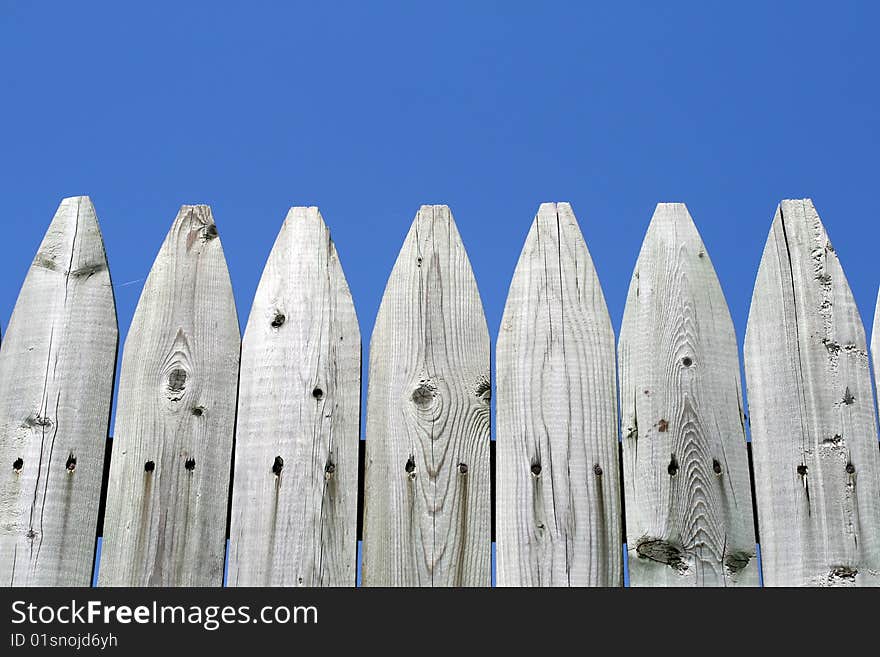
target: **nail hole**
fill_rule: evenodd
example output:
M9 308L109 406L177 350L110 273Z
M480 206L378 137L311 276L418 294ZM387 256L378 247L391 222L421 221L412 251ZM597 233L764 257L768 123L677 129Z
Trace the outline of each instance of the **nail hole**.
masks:
M275 456L273 464L271 470L274 475L279 476L283 470L284 462L283 458L280 456Z
M17 473L21 472L21 471L23 467L23 459L21 458L17 458L13 463L13 470Z
M669 475L674 476L678 473L679 467L678 463L674 454L672 454L670 462L667 469Z
M596 463L593 468L594 474L597 476L602 476L603 472L602 468L601 467L598 463Z
M286 320L285 315L277 311L270 325L274 328L278 328L284 324Z
M155 462L151 460L149 460L145 462L144 466L144 470L146 473L150 473L154 471L155 469Z
M668 430L668 421L664 419L660 419L658 423L658 431L661 432L667 432Z
M76 457L72 454L70 454L66 462L66 469L72 473L76 468L77 461Z
M189 471L193 471L195 467L195 459L193 458L188 458L185 462L185 468Z
M460 474L465 475L468 473L468 466L464 463L459 463L458 468Z
M849 462L846 466L846 472L849 474L854 474L855 472L855 468L853 464Z
M721 465L717 459L713 459L712 470L713 468L714 473L719 475L722 473L722 469Z
M693 363L692 359L690 357L684 356L686 357L682 358L682 363L684 367L690 367Z
M203 407L199 406L198 407L194 407L192 410L192 415L197 416L195 417L200 417L203 415L204 409Z
M802 476L806 476L808 471L807 466L803 464L797 466L797 471L798 475Z
M407 474L411 477L415 478L415 473L416 465L413 456L410 456L405 465L405 470Z
M325 474L325 479L330 480L333 476L335 472L336 468L335 464L331 461L328 461L326 465L324 470Z
M542 470L541 464L537 462L533 462L531 466L531 472L534 476L538 476L541 474Z
M320 400L324 397L324 393L322 389L318 387L317 387L313 389L312 395L316 400Z

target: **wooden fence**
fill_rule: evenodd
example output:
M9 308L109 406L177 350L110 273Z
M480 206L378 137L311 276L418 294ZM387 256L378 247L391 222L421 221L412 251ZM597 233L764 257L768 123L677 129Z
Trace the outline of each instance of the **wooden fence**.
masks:
M90 584L97 536L103 536L99 586L220 586L227 556L229 586L354 586L359 535L363 538L362 582L368 586L489 586L493 533L497 542L497 583L502 586L620 586L624 579L624 543L632 586L749 586L764 585L880 586L880 460L874 395L865 332L840 263L811 201L782 201L772 224L754 289L743 351L750 416L743 408L737 340L724 297L706 249L684 204L658 204L633 273L615 359L615 337L595 268L570 205L541 204L514 272L496 346L497 460L490 436L490 339L476 282L449 207L420 208L389 278L371 339L365 441L360 441L361 335L338 254L318 208L292 208L275 242L254 299L242 341L218 229L207 206L182 207L149 273L123 348L113 440L107 440L118 340L113 291L95 211L87 196L63 200L34 258L0 347L0 581L13 586ZM880 350L880 312L875 317L872 351Z

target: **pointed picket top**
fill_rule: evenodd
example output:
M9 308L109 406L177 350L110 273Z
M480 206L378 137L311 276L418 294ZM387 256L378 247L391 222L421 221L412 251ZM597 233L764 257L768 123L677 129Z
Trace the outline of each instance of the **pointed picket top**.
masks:
M488 329L472 269L448 206L422 206L413 222L388 281L371 339L366 438L365 508L362 582L368 586L489 586L491 577L490 436L490 385Z
M657 206L639 254L625 306L619 344L620 390L628 561L632 586L709 586L758 585L758 572L746 442L743 422L737 341L725 298L703 242L684 203L662 203Z
M118 333L114 298L102 238L93 205L87 196L63 199L28 271L9 324L0 355L0 525L0 580L7 586L89 586L91 577L103 466L114 378Z
M318 208L295 207L290 210L273 247L259 283L243 339L230 538L229 585L238 586L355 586L356 574L358 455L359 448L361 344L358 324L351 295L334 244Z
M220 586L223 575L227 510L240 350L240 334L229 275L214 221L209 206L183 206L169 231L147 279L128 334L123 351L98 584L109 586Z
M511 282L496 348L497 465L496 470L497 576L498 586L622 586L621 515L619 482L615 339L602 290L589 252L569 203L543 203L533 221Z
M757 275L746 333L744 352L764 581L769 586L822 585L880 585L880 467L875 414L864 328L841 265L811 200L783 200L776 212Z

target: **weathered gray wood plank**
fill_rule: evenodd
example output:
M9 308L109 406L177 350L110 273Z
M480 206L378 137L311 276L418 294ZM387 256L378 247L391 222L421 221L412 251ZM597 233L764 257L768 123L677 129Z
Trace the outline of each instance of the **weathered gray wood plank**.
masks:
M367 418L365 509L362 583L367 586L488 586L490 582L490 387L488 330L476 282L450 210L445 206L423 206L414 220L389 279L371 338Z
M863 325L845 275L811 200L784 200L776 212L757 275L747 328L744 353L751 424L755 485L765 585L771 586L801 586L880 585L880 462L873 397Z
M622 585L621 514L618 459L618 423L614 335L601 287L584 240L569 203L542 203L529 232L512 279L497 343L496 360L497 457L496 488L497 581L499 586L618 586Z
M360 420L361 341L355 310L334 244L317 207L291 208L269 257L254 299L243 341L236 439L228 582L234 586L353 586L356 581L358 456Z
M230 280L214 220L208 206L183 206L169 231L146 282L124 346L98 584L105 586L218 586L222 583L229 484L240 352L240 334Z
M87 586L91 579L101 483L115 368L118 334L114 298L102 239L93 205L87 196L63 199L39 248L22 287L0 353L0 583L15 586Z
M631 586L756 586L758 581L753 512L742 407L737 341L726 301L706 250L684 203L660 203L657 207L645 237L630 286L619 339L620 386L628 560Z

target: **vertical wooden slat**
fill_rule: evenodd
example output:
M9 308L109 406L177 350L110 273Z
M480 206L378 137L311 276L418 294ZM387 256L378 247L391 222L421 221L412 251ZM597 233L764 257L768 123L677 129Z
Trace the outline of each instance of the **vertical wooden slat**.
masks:
M490 582L490 417L489 339L485 317L471 267L448 206L423 206L414 220L389 279L371 339L367 417L363 584L369 586L488 586Z
M243 340L236 439L228 582L234 586L354 586L356 577L356 512L357 506L361 349L360 334L351 295L329 232L317 207L291 208L271 252L258 287Z
M499 586L620 586L622 582L621 517L619 478L615 338L602 291L588 250L569 203L542 203L529 232L512 279L497 344L496 382L497 434L497 581Z
M765 584L771 586L800 586L880 585L880 460L865 335L859 313L841 265L811 200L783 200L776 212L757 275L746 333L744 354L751 423L755 483Z
M147 279L124 346L107 499L99 585L218 586L222 583L230 471L240 351L240 336L230 280L214 220L208 206L183 206L168 234Z
M743 417L737 344L730 314L709 256L684 203L660 203L657 207L645 237L630 285L620 336L619 358L626 522L630 577L632 586L711 586L758 585L758 573L748 463Z
M91 578L104 453L112 395L118 335L114 298L102 239L93 205L88 197L64 198L41 244L21 289L0 354L0 583L15 586L87 586Z

